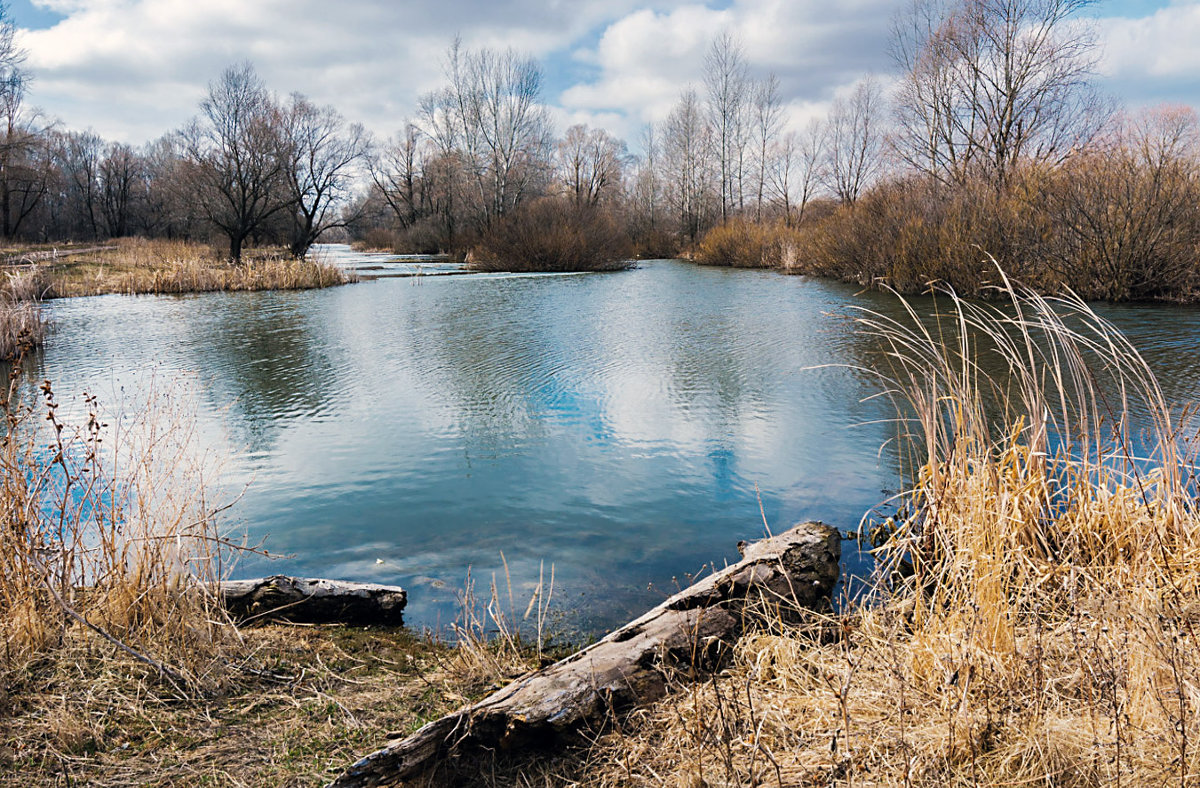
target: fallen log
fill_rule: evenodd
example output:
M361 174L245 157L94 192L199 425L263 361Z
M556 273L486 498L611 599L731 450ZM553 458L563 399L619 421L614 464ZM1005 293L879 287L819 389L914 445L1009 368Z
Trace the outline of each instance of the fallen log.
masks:
M241 623L269 620L285 620L297 623L328 623L402 625L402 613L407 601L406 591L398 586L358 583L315 578L300 578L278 575L264 578L221 582L219 588L221 601L232 618Z
M719 669L748 619L766 604L785 614L805 609L827 609L839 574L840 536L837 530L819 523L804 523L781 535L744 546L743 560L703 579L582 651L518 680L485 699L431 723L410 736L359 760L334 781L329 788L364 788L432 778L432 784L447 784L451 771L471 769L472 760L492 754L556 748L582 741L585 733L602 729L610 717L664 696L671 678L682 674L698 679Z

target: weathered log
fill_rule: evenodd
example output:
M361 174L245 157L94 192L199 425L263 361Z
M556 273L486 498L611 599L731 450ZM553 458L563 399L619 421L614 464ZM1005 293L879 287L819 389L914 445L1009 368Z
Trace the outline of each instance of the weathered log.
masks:
M840 534L822 523L804 523L779 536L744 546L743 560L700 581L582 651L520 679L483 700L424 726L416 733L358 761L331 784L330 788L357 788L399 784L425 776L452 761L466 769L474 758L492 753L557 748L580 741L584 732L600 730L612 716L663 697L671 676L703 677L720 668L732 645L742 633L747 619L765 603L782 610L827 609L839 574Z
M229 581L220 583L220 597L227 612L236 620L242 622L272 620L286 620L298 623L328 623L402 625L402 613L407 601L406 591L398 586L359 583L313 578L300 578L277 575L260 579Z

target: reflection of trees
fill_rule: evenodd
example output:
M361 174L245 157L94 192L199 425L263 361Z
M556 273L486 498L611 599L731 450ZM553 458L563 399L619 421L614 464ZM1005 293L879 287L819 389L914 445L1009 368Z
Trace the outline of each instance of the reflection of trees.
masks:
M333 358L340 354L321 324L324 314L307 294L280 293L260 294L237 294L203 297L222 301L208 304L191 322L189 341L196 365L210 386L213 405L220 407L231 406L242 417L230 420L231 424L247 430L255 444L270 438L282 419L317 415L328 410L332 399L344 386Z

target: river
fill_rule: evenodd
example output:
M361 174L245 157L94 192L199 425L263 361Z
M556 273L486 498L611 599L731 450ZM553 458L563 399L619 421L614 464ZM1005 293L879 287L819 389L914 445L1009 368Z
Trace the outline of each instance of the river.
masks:
M156 381L184 381L204 444L230 457L219 484L227 496L245 490L226 520L285 559L242 558L233 574L244 577L273 573L324 576L401 584L411 592L407 618L412 625L439 628L452 620L469 569L481 587L497 576L508 607L506 568L518 616L540 574L555 576L554 606L564 628L598 632L659 601L708 563L737 559L735 544L788 524L814 518L849 530L898 483L895 458L881 447L893 432L875 380L854 368L870 361L870 346L846 313L850 304L896 313L894 299L834 282L662 260L617 273L569 275L387 276L329 290L172 296L107 296L50 302L52 328L38 370L76 410L82 390L116 403ZM1136 305L1104 309L1133 339L1159 373L1172 401L1192 401L1200 391L1200 310ZM331 259L385 273L444 273L452 265L351 257L345 248L327 247ZM848 543L843 564L850 575L867 573L870 561Z

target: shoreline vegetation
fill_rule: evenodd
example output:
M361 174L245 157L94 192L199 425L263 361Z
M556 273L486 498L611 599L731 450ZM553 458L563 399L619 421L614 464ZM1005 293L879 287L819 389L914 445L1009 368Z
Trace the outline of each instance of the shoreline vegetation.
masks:
M772 620L742 635L729 668L699 685L681 685L664 701L620 719L589 747L546 759L499 765L491 784L656 785L660 784L1070 786L1190 784L1200 773L1200 652L1193 641L1200 596L1200 536L1189 416L1172 411L1136 349L1078 298L1048 299L1010 284L992 305L940 293L938 313L895 320L862 311L859 324L880 344L880 390L896 404L907 489L864 520L861 538L874 548L878 565L869 587L813 628ZM46 383L36 403L23 405L14 376L0 465L5 490L0 566L4 645L0 653L0 783L12 777L133 785L153 774L185 780L306 784L330 780L357 757L546 663L540 596L538 637L521 639L519 606L507 617L494 579L487 602L467 597L456 649L400 631L288 626L238 630L199 588L245 545L220 530L218 508L191 493L204 487L179 439L187 429L155 427L155 419L110 439L93 405L84 425L63 427L53 458L33 450L30 427L47 416L57 428L55 394ZM975 363L981 353L1000 353L1010 374L989 379ZM110 447L131 441L120 466L95 449L101 439ZM1142 434L1127 419L1143 412L1151 432ZM91 548L95 523L102 529L99 549ZM173 413L163 402L146 413Z
M319 258L295 258L284 250L247 248L240 262L232 263L222 258L211 246L192 242L119 237L102 245L31 247L10 247L0 250L6 279L0 287L0 360L12 360L42 344L47 324L39 306L44 300L112 294L179 294L222 291L293 290L330 287L357 281L357 276Z

